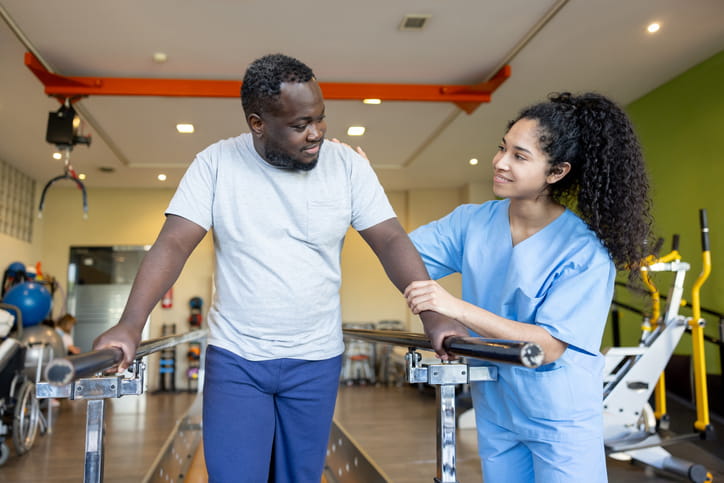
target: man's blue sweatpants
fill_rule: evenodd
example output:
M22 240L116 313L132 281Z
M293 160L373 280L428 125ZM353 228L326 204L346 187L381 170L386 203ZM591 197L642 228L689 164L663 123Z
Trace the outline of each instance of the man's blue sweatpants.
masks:
M210 483L241 482L259 483L270 482L319 483L322 475L340 375L342 356L320 361L310 361L294 359L279 359L263 361L250 361L219 347L209 346L206 352L203 403L203 433L204 453Z

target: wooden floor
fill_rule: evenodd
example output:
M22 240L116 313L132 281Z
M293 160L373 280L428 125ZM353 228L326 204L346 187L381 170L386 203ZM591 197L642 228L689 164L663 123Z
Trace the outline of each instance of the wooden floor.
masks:
M179 418L184 415L195 398L197 394L184 393L147 394L106 400L106 428L104 481L110 483L140 482L153 463ZM33 447L25 455L17 456L11 440L6 442L11 449L11 454L7 462L0 468L0 482L34 483L45 482L59 483L64 482L83 482L84 467L86 402L81 400L62 400L59 408L53 409L55 419L51 433L37 436Z
M435 395L407 385L402 387L344 386L340 388L335 419L379 466L393 483L432 482L435 472ZM186 412L196 395L182 392L128 396L107 402L105 482L139 482L151 466L176 423ZM6 441L13 452L7 462L0 469L0 482L79 482L83 477L85 430L85 401L65 401L56 412L56 419L52 433L39 436L30 452L19 457L14 454L11 441ZM703 464L713 473L715 482L724 480L724 446L718 441L696 443L685 442L669 448L675 455ZM457 472L460 483L482 481L474 430L458 430ZM677 480L628 463L609 461L609 481L618 483L635 482L668 482ZM204 480L196 477L194 483Z
M432 482L435 475L436 449L435 419L436 403L433 391L420 392L415 387L407 385L402 387L379 387L353 386L340 388L335 418L378 465L394 483L409 483ZM713 474L714 482L724 482L724 443L720 441L687 441L668 448L671 453L681 458L704 465ZM457 479L462 483L482 481L475 430L467 429L457 431ZM615 483L641 482L656 483L679 481L667 475L656 474L648 468L608 459L608 481ZM685 406L671 399L668 406L672 416L672 430L685 432L693 420L693 416ZM718 436L724 440L724 425L717 424Z

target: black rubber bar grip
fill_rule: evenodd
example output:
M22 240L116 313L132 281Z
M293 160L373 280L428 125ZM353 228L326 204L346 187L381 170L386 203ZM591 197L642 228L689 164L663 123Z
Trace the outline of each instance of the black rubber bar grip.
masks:
M447 337L443 343L444 348L451 354L513 364L533 368L540 366L543 362L544 354L539 345L531 342L489 339L473 337ZM428 350L433 350L432 343L424 334L387 330L343 329L344 336L403 346Z

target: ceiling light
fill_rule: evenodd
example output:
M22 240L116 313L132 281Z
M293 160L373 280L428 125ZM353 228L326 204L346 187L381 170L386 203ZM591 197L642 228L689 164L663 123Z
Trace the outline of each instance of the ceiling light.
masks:
M658 32L660 28L660 24L655 22L648 25L647 30L650 33L654 33Z
M347 131L347 135L352 136L359 136L363 135L365 131L365 127L361 126L350 126Z
M479 161L478 160L477 158L472 158L469 160L469 164L473 166L477 165Z
M165 181L167 178L168 177L164 174L159 174L157 177L158 180L161 181Z
M366 98L368 99L363 99L363 104L377 105L381 104L382 101L380 99L370 98Z
M167 55L163 52L157 52L153 54L153 61L160 64L165 63L168 59Z
M52 155L53 159L60 160L62 158L62 154L58 152L54 152Z
M177 123L176 128L179 133L192 133L194 132L194 128L193 124L178 124Z
M85 173L82 173L78 174L78 179L83 180L87 179L86 178L86 174Z

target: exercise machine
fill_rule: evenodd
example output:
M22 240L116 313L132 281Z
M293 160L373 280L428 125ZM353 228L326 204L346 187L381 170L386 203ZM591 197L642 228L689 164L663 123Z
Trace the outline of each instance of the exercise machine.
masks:
M692 287L692 316L688 318L680 314L686 274L691 265L681 260L676 236L671 252L659 258L649 257L641 269L644 283L650 291L652 302L651 318L643 324L640 345L632 347L614 347L605 351L604 388L604 436L607 453L613 459L637 461L660 471L676 475L696 483L712 482L712 475L701 465L674 457L665 447L680 441L693 438L714 439L714 430L709 419L703 332L704 322L701 316L699 291L711 272L709 234L706 211L700 210L702 250L702 271ZM694 424L694 433L690 435L666 436L667 425L664 370L687 327L691 329L697 418ZM652 274L666 271L674 275L665 310L661 312L659 293L654 284ZM656 410L648 403L653 393Z

